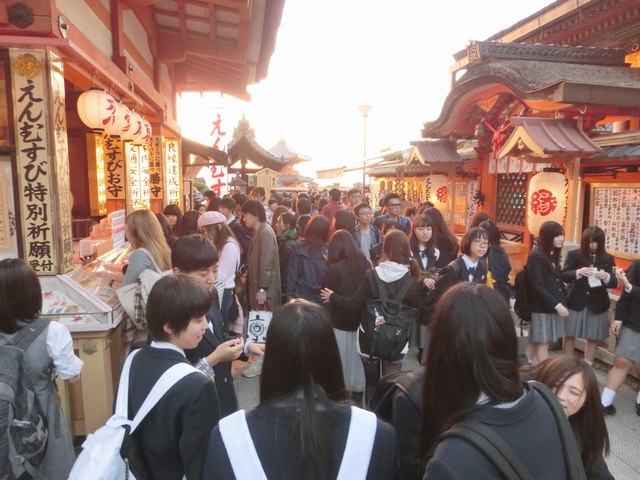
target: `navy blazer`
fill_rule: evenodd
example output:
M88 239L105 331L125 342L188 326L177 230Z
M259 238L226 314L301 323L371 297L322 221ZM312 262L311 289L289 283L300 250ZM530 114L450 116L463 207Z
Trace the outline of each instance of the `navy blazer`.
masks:
M205 331L203 338L195 349L185 351L188 360L193 364L197 363L200 359L208 356L222 343L233 338L223 333L223 326L221 314L218 305L218 295L214 289L213 294L214 298L211 309L207 312L206 317L213 327L213 332L208 327ZM233 379L231 371L231 362L226 361L218 363L213 368L215 375L215 383L219 400L219 406L222 418L238 410L238 402L233 383Z
M442 294L452 286L457 283L469 281L469 272L462 256L461 256L449 264L451 268L451 272L445 273L441 272L440 276L436 282L435 295L439 299ZM472 282L476 283L486 283L487 267L486 259L480 258L477 263Z
M588 277L581 277L576 280L576 271L581 268L591 266L591 259L587 256L581 255L580 249L575 249L568 252L561 275L563 281L571 285L568 296L568 308L575 311L581 311L586 307L591 312L595 314L603 313L607 311L610 305L610 301L607 289L617 287L618 283L613 271L614 261L614 257L607 253L601 254L596 254L594 266L600 270L606 271L610 276L608 284L602 281L599 287L590 288Z
M148 477L157 480L181 480L184 474L188 480L198 480L202 478L202 471L210 432L217 424L220 418L215 384L204 375L197 371L183 378L166 393L144 419L132 436L137 443L147 469ZM128 418L132 420L156 382L165 371L175 364L188 361L181 353L174 350L156 348L146 345L133 359L130 372L129 391Z
M555 306L561 304L566 307L567 305L567 294L565 285L560 276L560 269L559 265L554 265L549 255L537 248L530 253L527 262L527 276L529 284L528 296L532 312L539 313L556 313Z
M627 272L627 277L632 286L631 291L627 292L623 289L622 293L616 306L615 319L623 321L623 325L637 332L640 332L640 260L633 260Z

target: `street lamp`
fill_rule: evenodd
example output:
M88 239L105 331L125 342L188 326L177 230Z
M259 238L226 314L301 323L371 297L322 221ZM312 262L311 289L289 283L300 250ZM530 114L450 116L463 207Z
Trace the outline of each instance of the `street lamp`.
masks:
M361 105L357 107L363 116L364 122L364 127L363 150L363 156L362 189L363 199L365 195L365 184L366 178L365 174L366 168L366 158L367 154L366 150L367 142L367 118L373 109L373 105Z

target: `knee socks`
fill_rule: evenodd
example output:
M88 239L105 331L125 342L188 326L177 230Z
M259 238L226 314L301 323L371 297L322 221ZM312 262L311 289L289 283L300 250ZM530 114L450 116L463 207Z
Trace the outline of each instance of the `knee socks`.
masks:
M616 395L616 391L613 390L606 387L605 387L602 392L601 397L601 402L604 407L608 406L612 404Z

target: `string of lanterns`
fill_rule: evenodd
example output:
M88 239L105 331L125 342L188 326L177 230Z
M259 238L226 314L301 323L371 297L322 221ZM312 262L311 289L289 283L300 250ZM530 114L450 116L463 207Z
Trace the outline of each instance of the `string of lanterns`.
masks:
M133 145L142 145L148 142L151 137L152 131L150 122L145 119L137 112L131 109L121 102L117 102L110 94L101 89L92 88L80 95L77 102L77 111L82 122L93 131L103 132L107 135L120 138L125 141L131 141Z

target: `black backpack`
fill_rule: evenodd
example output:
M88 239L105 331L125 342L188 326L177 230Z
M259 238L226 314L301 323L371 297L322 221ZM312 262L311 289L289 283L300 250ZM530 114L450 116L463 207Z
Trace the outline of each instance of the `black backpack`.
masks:
M22 327L9 342L0 347L0 431L4 433L0 437L0 478L11 480L24 477L38 479L44 478L37 470L44 455L48 437L48 433L45 415L34 391L26 361L24 351L48 325L47 320L36 320Z
M380 297L375 299L368 299L360 326L358 338L360 350L363 354L368 354L370 359L375 356L384 360L396 360L407 343L410 331L418 316L418 310L402 303L410 290L415 284L414 280L409 273L404 277L404 284L393 300L387 296L386 286L373 269L373 274L377 284Z
M375 391L368 402L368 408L373 412L382 420L391 423L393 416L393 400L396 393L400 391L405 393L418 414L421 410L422 380L424 373L424 367L420 367L414 371L405 371L393 372L383 376L378 380Z
M521 325L530 323L532 313L528 296L529 288L529 282L526 270L526 264L523 269L515 276L515 284L516 298L514 306L514 310L520 319L521 321Z

